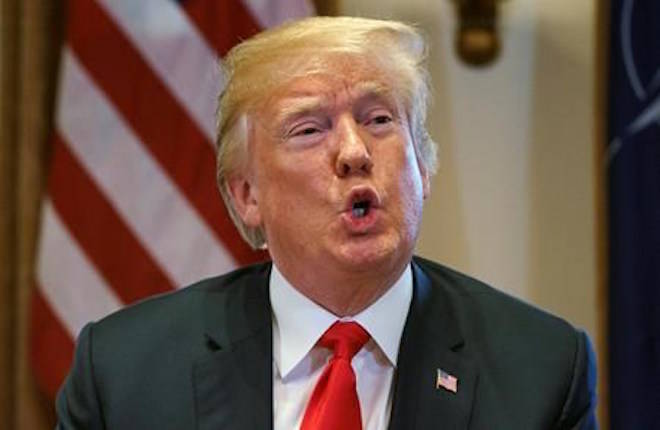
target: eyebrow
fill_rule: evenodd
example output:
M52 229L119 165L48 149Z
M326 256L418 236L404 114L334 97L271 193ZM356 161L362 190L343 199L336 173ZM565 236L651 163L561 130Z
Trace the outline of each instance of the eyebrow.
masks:
M357 84L351 89L360 95L356 99L370 98L368 97L381 98L387 100L393 99L393 92L391 88L384 84L379 82L373 81L365 81Z
M280 108L276 117L276 123L280 123L285 122L290 119L298 117L327 108L330 104L324 95L317 95L297 96L293 95L286 98L285 100L295 100L295 103L284 103L285 105Z
M284 98L284 100L296 100L288 106L283 106L279 111L276 118L276 123L280 123L285 122L290 119L302 116L328 108L330 104L330 97L323 93L304 92L294 93ZM351 87L350 92L357 95L352 100L358 101L372 99L381 99L390 103L395 104L393 98L392 90L384 84L373 81L364 81L356 84Z

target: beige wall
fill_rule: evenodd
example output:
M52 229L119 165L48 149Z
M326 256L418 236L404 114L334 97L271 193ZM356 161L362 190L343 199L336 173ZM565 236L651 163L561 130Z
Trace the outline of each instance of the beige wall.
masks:
M503 48L500 59L494 66L478 71L461 65L452 50L455 12L451 1L411 0L343 0L340 13L400 19L419 24L431 41L430 66L434 83L435 102L430 115L430 128L441 149L441 168L434 180L432 196L427 204L418 250L421 254L446 263L562 316L588 331L595 342L599 341L597 305L597 252L596 247L594 83L596 51L595 31L596 19L595 2L515 0L502 1L500 23Z

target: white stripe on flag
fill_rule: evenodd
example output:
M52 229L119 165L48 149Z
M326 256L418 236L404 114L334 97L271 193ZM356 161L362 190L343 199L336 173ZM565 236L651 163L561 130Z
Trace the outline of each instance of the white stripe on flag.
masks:
M262 28L273 27L286 21L309 16L315 13L314 8L308 0L283 0L279 1L265 0L243 0L244 3L256 18Z
M135 47L190 115L201 129L212 145L215 140L215 116L218 94L224 83L215 52L206 42L197 28L173 0L100 0L99 2L130 39Z
M42 292L53 310L74 339L86 323L100 318L120 308L123 305L112 289L96 271L93 264L81 250L62 223L50 200L45 199L43 205L40 244L37 266L37 280Z
M91 80L70 49L65 48L62 55L63 77L60 87L60 105L57 122L60 131L87 171L114 206L139 240L178 287L186 285L203 277L225 272L237 266L214 234L175 186L139 140Z

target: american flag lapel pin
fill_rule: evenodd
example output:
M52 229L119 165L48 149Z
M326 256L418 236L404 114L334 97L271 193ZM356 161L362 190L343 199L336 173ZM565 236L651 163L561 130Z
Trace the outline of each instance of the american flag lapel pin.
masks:
M457 393L458 379L454 376L450 374L439 368L437 370L436 389L444 388L444 389L453 393Z

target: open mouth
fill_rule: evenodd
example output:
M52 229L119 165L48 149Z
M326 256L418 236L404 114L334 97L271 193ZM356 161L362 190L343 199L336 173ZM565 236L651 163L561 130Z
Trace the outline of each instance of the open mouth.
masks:
M352 216L356 218L360 218L364 217L368 214L371 207L371 203L370 200L359 200L354 202L352 206Z
M356 187L350 193L345 210L349 213L351 218L356 219L362 219L368 216L372 211L378 207L380 203L378 194L370 187Z

